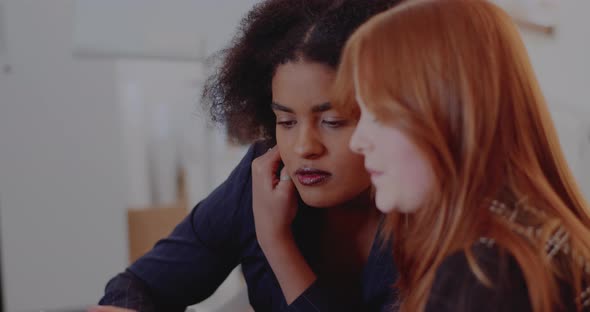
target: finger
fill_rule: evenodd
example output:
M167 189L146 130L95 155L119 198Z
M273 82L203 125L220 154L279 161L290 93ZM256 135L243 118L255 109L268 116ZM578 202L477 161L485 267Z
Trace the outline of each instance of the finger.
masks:
M294 188L294 184L288 172L284 166L280 174L278 183L277 184L275 188L277 190L287 192L292 192Z
M278 179L276 178L279 167L281 160L280 154L278 148L274 147L265 154L261 164L263 167L262 171L267 181L274 183Z

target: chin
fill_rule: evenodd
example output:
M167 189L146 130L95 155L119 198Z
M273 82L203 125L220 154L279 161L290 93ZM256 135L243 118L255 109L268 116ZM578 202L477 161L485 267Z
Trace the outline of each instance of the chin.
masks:
M387 214L393 212L404 213L402 214L414 213L419 208L416 206L412 206L399 204L395 201L391 200L379 200L379 198L376 198L376 205L377 209L381 211L382 213Z
M381 212L385 214L387 214L395 211L399 211L402 212L400 210L395 208L395 206L387 205L376 204L377 209Z
M385 214L390 213L396 211L403 212L396 203L395 201L388 198L383 198L377 193L375 200L375 204L378 210Z
M349 192L342 190L337 190L324 186L322 187L297 187L299 195L304 203L309 206L316 208L330 208L338 206L343 204L353 199L360 194L357 193L349 194L353 192Z
M313 194L314 192L300 192L300 196L303 202L307 205L311 207L318 208L329 208L337 206L343 203L341 198L334 199L329 196L318 194Z

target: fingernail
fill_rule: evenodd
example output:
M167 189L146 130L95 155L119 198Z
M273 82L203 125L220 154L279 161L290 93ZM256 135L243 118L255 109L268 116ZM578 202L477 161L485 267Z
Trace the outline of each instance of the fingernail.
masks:
M289 175L282 175L280 178L281 181L287 181L291 179Z

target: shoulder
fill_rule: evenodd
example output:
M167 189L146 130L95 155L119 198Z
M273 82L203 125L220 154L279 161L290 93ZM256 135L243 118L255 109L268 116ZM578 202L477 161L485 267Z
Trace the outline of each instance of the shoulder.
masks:
M492 244L477 243L468 251L460 251L453 254L444 259L437 269L435 277L429 298L426 311L476 311L527 311L531 309L528 296L528 291L523 274L514 257ZM476 265L480 274L476 274L472 265ZM484 282L481 278L482 273L489 282Z
M239 163L229 176L228 180L235 176L242 176L245 174L251 175L250 171L252 163L254 160L268 151L268 149L272 147L271 143L267 141L257 141L250 146Z
M203 236L209 236L209 233L216 233L221 230L225 233L231 233L226 230L236 227L241 228L243 223L251 219L252 187L252 182L251 167L253 160L268 150L268 144L265 142L256 142L250 146L238 165L234 168L226 180L196 206L192 212L193 228L199 229Z
M248 149L240 161L230 174L226 180L214 191L212 195L216 193L221 197L226 198L231 194L242 196L245 193L251 193L251 177L252 179L251 170L252 162L258 157L265 153L271 147L269 142L265 141L259 141L252 144Z
M462 276L468 276L473 273L469 266L468 252L470 253L475 261L481 269L487 273L498 273L503 270L507 263L514 261L513 257L504 253L495 245L491 243L487 245L487 241L483 240L473 245L468 251L463 250L458 251L446 257L437 270L437 276L448 273L458 274Z

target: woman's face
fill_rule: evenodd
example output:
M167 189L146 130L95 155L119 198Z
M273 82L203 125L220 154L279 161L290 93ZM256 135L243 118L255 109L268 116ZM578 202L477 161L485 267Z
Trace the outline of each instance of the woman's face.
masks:
M332 108L329 99L331 86L335 76L335 71L327 66L317 63L299 61L279 65L272 80L272 107L277 119L276 132L277 143L282 160L288 173L291 177L303 201L312 207L333 207L344 203L355 198L370 187L370 178L363 166L363 157L350 151L348 144L356 124L356 120L344 116Z
M385 213L395 210L406 213L415 211L425 199L434 181L434 175L428 162L415 144L401 131L392 126L377 122L375 116L367 109L362 99L357 96L357 101L361 110L361 117L350 142L350 147L354 152L364 155L366 168L376 189L376 205L378 209Z

